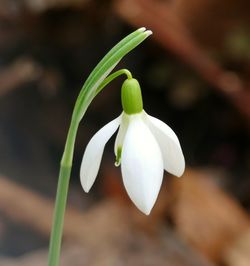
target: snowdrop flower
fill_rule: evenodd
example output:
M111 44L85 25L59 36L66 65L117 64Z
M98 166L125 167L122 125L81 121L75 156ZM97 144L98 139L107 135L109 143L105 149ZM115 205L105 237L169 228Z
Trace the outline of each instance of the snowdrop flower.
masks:
M83 158L80 171L81 183L84 190L88 192L92 186L96 178L100 165L105 145L118 128L119 128L115 143L116 166L121 165L122 176L124 185L129 196L136 206L144 213L148 215L155 203L162 183L164 170L179 177L183 174L185 166L184 158L178 138L172 129L162 121L147 114L143 109L140 85L136 79L126 79L122 86L122 101L123 111L121 115L107 124L95 134L87 145Z

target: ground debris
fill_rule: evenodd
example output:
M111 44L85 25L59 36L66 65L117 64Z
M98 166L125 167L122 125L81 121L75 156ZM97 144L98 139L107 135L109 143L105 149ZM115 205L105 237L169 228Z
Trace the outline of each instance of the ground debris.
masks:
M249 216L236 200L231 196L223 191L213 180L209 174L206 174L202 171L196 171L188 169L181 181L177 179L173 179L173 185L175 202L171 208L172 212L171 216L176 226L177 232L204 255L217 262L223 260L222 254L233 244L235 240L249 228L250 224Z
M69 207L66 215L64 231L64 238L66 245L62 254L63 265L69 265L73 266L84 265L153 265L161 266L162 265L169 266L211 266L213 265L186 245L168 226L163 226L156 231L151 235L140 229L133 213L130 208L123 204L119 204L119 201L106 201L101 202L84 213ZM7 192L1 194L1 211L13 219L25 224L38 231L42 234L49 235L53 204L48 200L26 189L16 185L2 177L0 187ZM24 266L34 265L38 266L46 265L47 251L42 251L25 255L16 259L5 259L0 260L0 265L7 266ZM22 198L22 201L14 201L16 193ZM74 248L69 244L74 242Z

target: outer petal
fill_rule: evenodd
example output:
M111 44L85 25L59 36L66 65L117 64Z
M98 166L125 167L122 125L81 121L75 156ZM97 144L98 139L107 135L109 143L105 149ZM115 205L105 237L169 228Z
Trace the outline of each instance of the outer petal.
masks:
M149 126L155 137L160 146L164 162L164 169L170 173L179 177L183 174L185 167L185 161L179 141L176 135L172 129L166 124L164 123L160 120L151 116L147 115L147 119Z
M130 119L131 120L124 140L123 149L121 157L121 167L124 185L131 199L138 208L147 215L149 214L157 198L161 185L163 177L163 162L161 152L159 146L154 137L142 119L142 114L137 115L132 115Z
M80 178L82 186L85 192L88 192L92 186L96 178L99 169L104 148L107 142L111 137L117 129L120 123L121 118L119 115L119 117L113 120L106 125L97 132L92 138L88 144L84 153L81 165L80 174Z

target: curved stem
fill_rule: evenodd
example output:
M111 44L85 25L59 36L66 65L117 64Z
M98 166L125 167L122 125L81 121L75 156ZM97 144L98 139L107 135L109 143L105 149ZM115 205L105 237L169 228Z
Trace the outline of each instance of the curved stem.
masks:
M119 76L124 74L125 75L126 75L128 79L132 79L132 75L130 71L126 69L122 69L120 70L119 70L113 73L103 80L104 81L100 84L95 93L95 96L106 86L112 81Z
M68 133L63 155L60 166L59 178L58 182L54 214L51 234L50 241L48 260L48 266L58 266L59 264L61 246L63 230L65 211L66 207L69 184L72 165L75 142L77 131L79 125L79 121L75 119L73 111L73 115ZM109 76L100 84L95 93L92 99L85 98L82 104L83 106L84 114L94 97L108 84L117 77L123 74L127 75L128 80L132 78L131 72L126 69L122 69L117 71Z

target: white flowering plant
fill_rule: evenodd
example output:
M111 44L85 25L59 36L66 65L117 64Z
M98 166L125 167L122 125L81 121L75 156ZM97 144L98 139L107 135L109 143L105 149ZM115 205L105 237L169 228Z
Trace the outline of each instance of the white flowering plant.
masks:
M59 262L63 228L64 216L72 164L75 141L79 124L91 102L102 89L118 76L124 75L128 78L123 82L121 91L122 111L121 115L116 118L103 127L92 137L87 146L83 156L80 172L80 178L83 189L88 192L92 186L97 176L105 146L108 141L115 132L119 128L114 147L114 152L116 157L115 164L117 166L121 165L122 176L124 185L129 196L139 210L148 215L155 204L162 182L164 170L179 177L183 174L185 166L185 161L179 141L173 130L163 122L156 118L149 115L144 111L141 90L140 86L138 82L127 69L122 69L110 74L115 67L124 56L147 38L153 32L144 28L140 28L126 37L110 50L94 69L85 82L80 92L75 104L63 154L60 168L53 223L51 234L48 261L48 266L58 266Z

